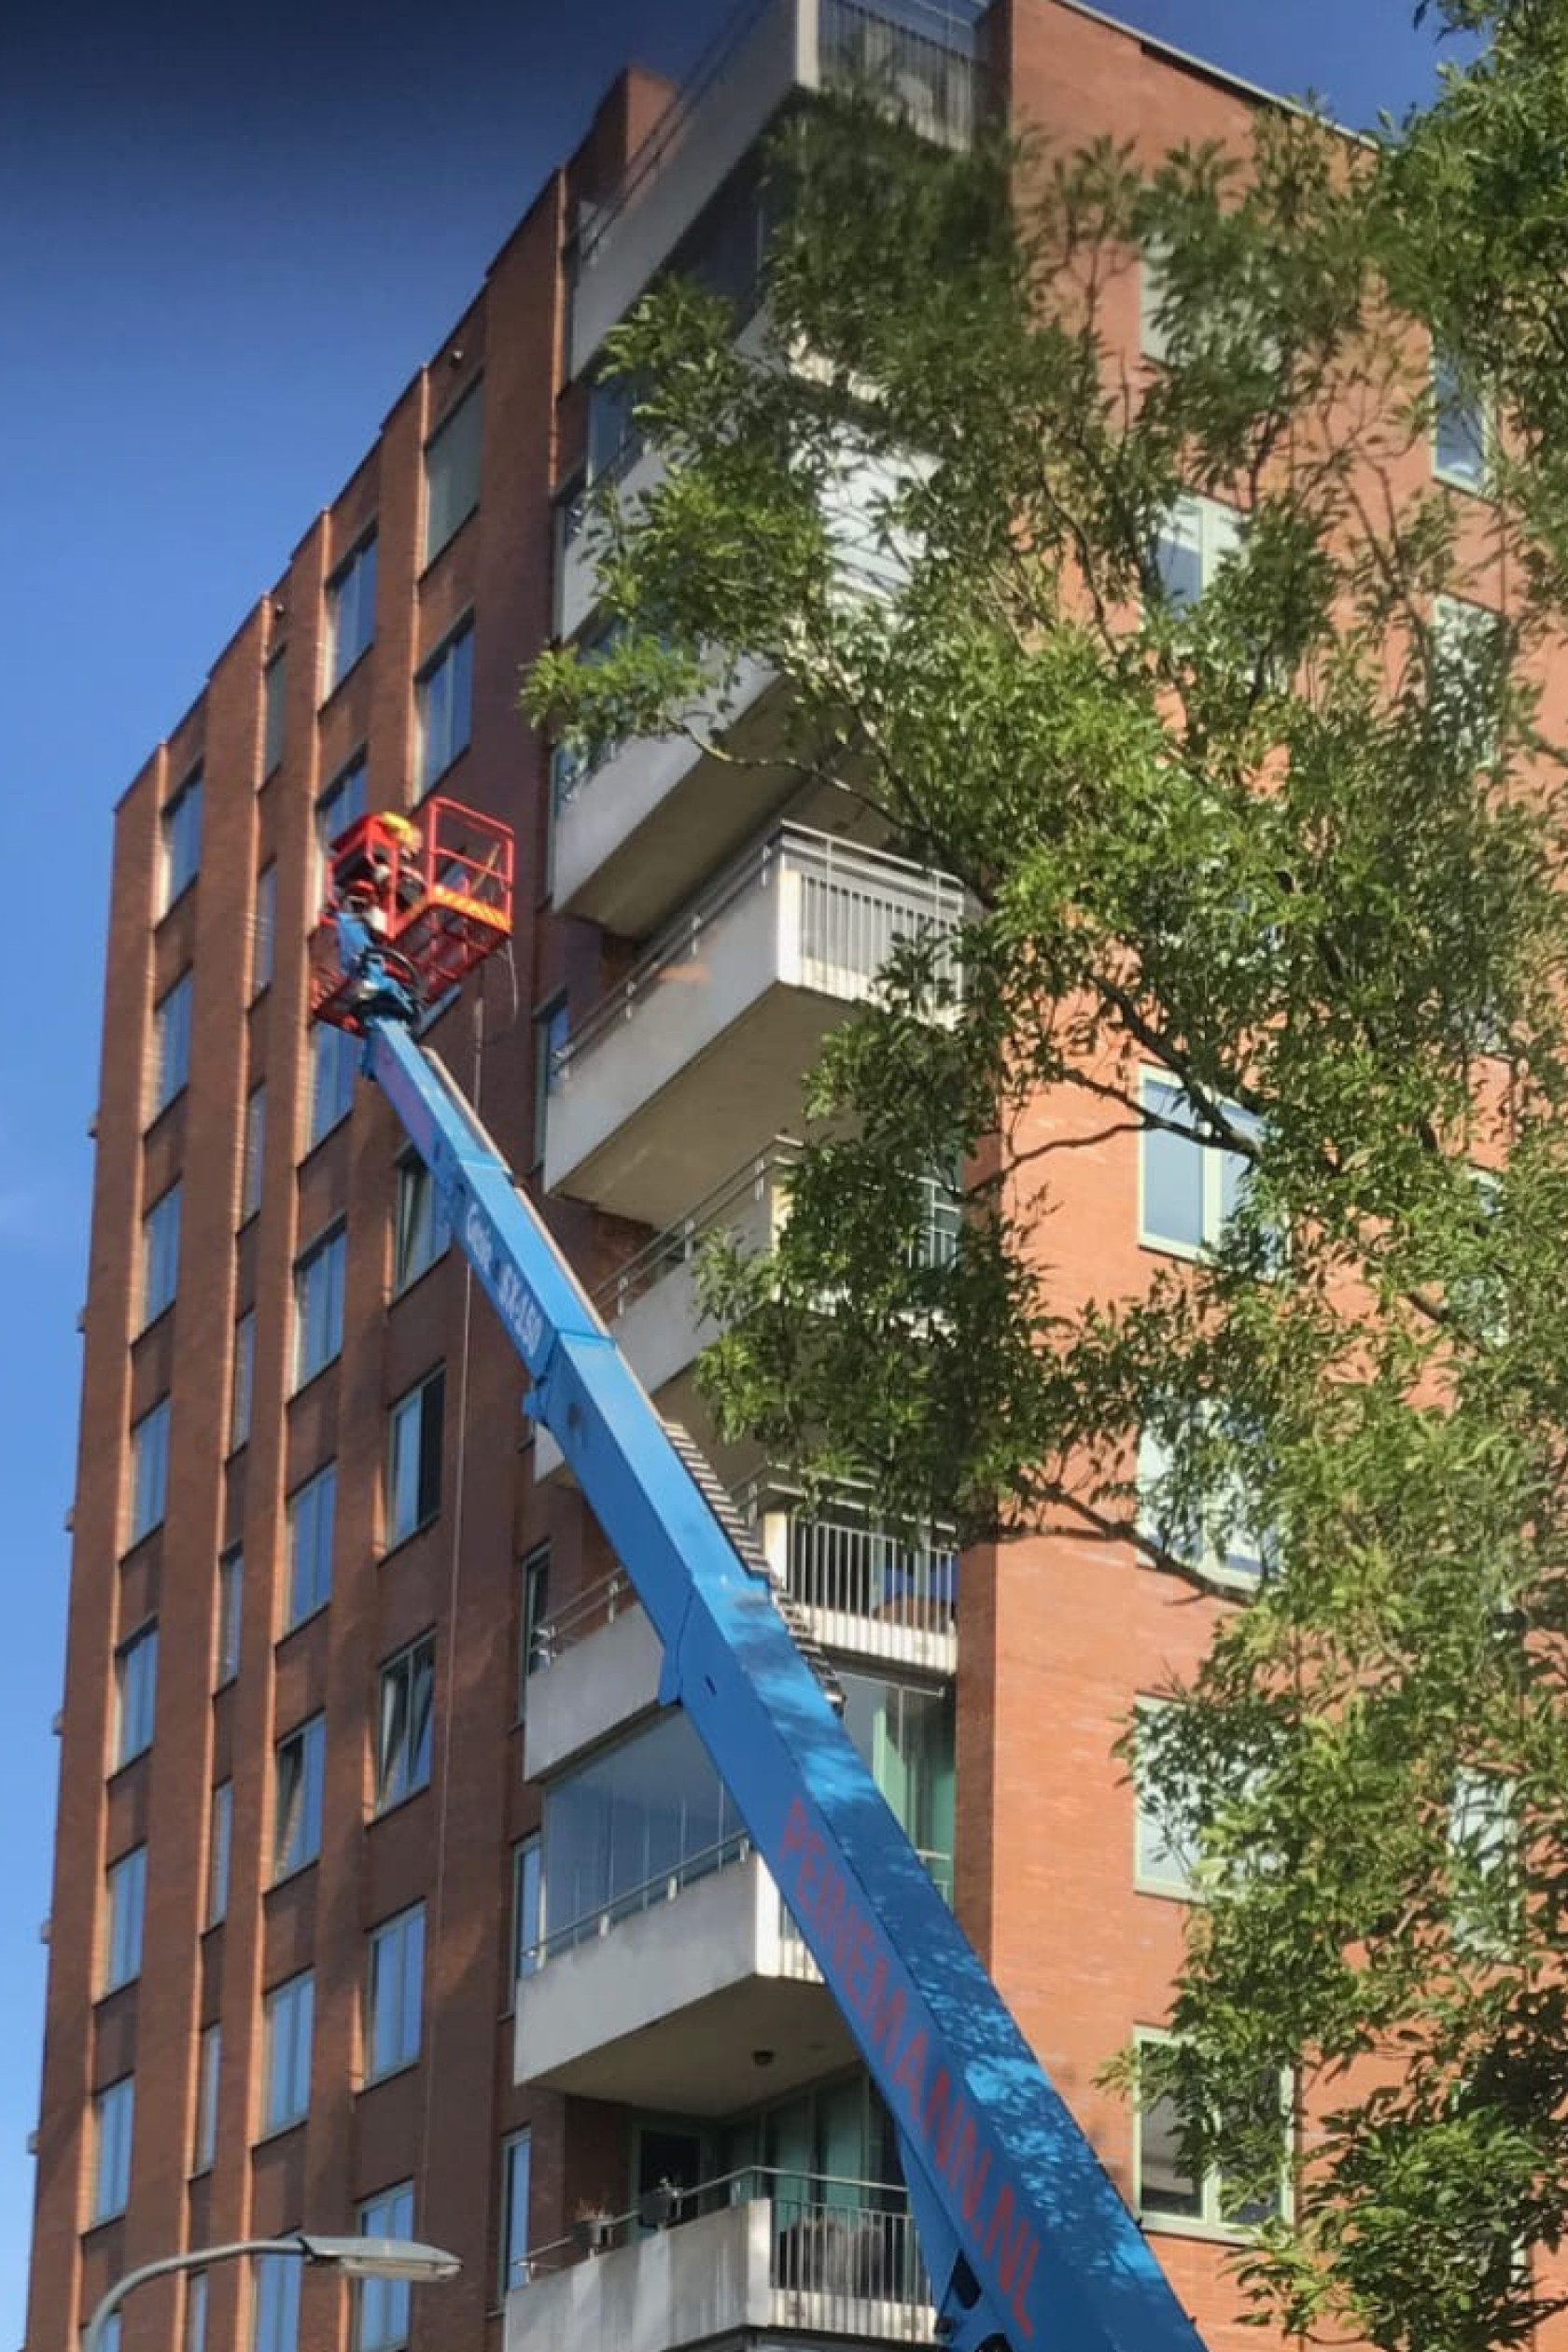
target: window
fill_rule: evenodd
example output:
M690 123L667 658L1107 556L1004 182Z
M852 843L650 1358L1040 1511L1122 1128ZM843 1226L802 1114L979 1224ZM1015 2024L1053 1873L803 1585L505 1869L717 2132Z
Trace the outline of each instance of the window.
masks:
M246 1098L245 1120L240 1211L242 1224L258 1211L261 1201L264 1168L266 1105L266 1087L260 1084Z
M232 1819L232 1782L227 1779L212 1787L209 1810L205 1926L219 1925L226 1917L230 1885Z
M127 2075L98 2093L93 2100L95 2154L91 2223L95 2225L124 2211L128 2201L133 2119L134 2089L133 2076Z
M159 1400L131 1429L132 1474L128 1544L133 1546L161 1522L165 1513L167 1493L169 1400L166 1396Z
M270 861L258 875L253 914L249 991L253 1000L271 985L274 969L276 906L276 867Z
M1163 366L1169 361L1170 340L1161 315L1167 299L1169 243L1159 236L1151 236L1145 243L1139 260L1140 346L1142 356Z
M399 1292L413 1282L448 1247L452 1235L445 1210L428 1169L416 1156L406 1155L398 1163L396 1214L394 1240L394 1290Z
M512 1978L515 1984L536 1972L539 1965L539 1947L542 1937L541 1849L539 1837L536 1834L522 1840L513 1850L512 1899Z
M150 1746L154 1729L157 1670L157 1628L154 1622L144 1627L118 1648L115 1661L116 1701L115 1769L119 1769Z
M389 1547L401 1542L426 1525L439 1513L441 1504L444 1370L438 1368L390 1407L386 1506L386 1541Z
M373 639L376 573L376 539L372 530L328 580L327 589L328 692L331 692L368 649Z
M142 1220L142 1325L148 1325L172 1304L176 1287L181 1212L181 1184L176 1181L161 1197Z
M418 736L416 793L424 795L469 745L471 721L473 625L470 619L461 624L420 671L414 684Z
M644 427L635 412L648 398L649 385L644 378L624 372L598 375L589 387L587 428L587 479L591 484L621 479L637 463L645 443Z
M568 999L562 991L535 1013L534 1160L541 1163L545 1154L549 1098L557 1081L560 1058L568 1038Z
M1176 1083L1145 1071L1141 1081L1140 1100L1144 1116L1154 1122L1140 1136L1140 1240L1143 1245L1194 1256L1217 1244L1244 1197L1251 1166L1245 1155L1202 1141L1203 1130L1190 1099ZM1255 1116L1226 1103L1224 1115L1237 1132L1254 1138L1261 1130Z
M229 1441L229 1449L231 1453L246 1443L250 1435L254 1366L255 1316L253 1310L247 1310L237 1319L234 1326Z
M483 413L483 387L476 385L443 419L425 449L426 508L423 561L427 565L438 554L478 504Z
M427 1634L383 1666L380 1676L375 1769L375 1811L383 1812L429 1784L431 1765L434 1660L434 1639Z
M217 1598L214 1674L215 1687L222 1687L239 1673L244 1577L244 1548L237 1545L229 1547L220 1557L217 1569Z
M1432 610L1433 702L1440 716L1449 719L1456 738L1477 764L1495 758L1497 750L1496 707L1500 657L1503 651L1501 618L1494 610L1457 597L1439 595L1434 598Z
M915 1686L868 1673L841 1674L845 1696L844 1727L917 1853L948 1901L952 1897L955 1840L955 1728L952 1687Z
M1433 471L1448 484L1478 493L1484 489L1489 452L1488 419L1484 403L1464 389L1455 362L1447 355L1434 351L1432 367L1433 434Z
M285 1631L288 1631L323 1606L330 1597L335 1524L336 1464L329 1462L293 1493L287 1505L289 1571Z
M312 1029L312 1075L307 1148L313 1148L346 1116L352 1107L360 1043L347 1031L325 1022L315 1022Z
M744 1825L689 1719L677 1710L550 1782L545 1790L543 1830L543 1899L552 1951L595 1937L606 1927L741 1857L748 1846Z
M366 2279L358 2282L355 2335L356 2352L396 2352L408 2342L410 2307L409 2282L387 2279ZM412 2239L413 2232L413 2184L407 2182L381 2192L358 2207L358 2233L364 2236Z
M255 2264L252 2352L298 2352L301 2280L304 2263L291 2255L267 2255L259 2258Z
M425 1932L425 1907L419 1903L372 1930L369 1937L365 2021L365 2060L367 2079L371 2081L416 2061L420 2050Z
M198 2173L207 2171L215 2162L218 2094L221 2061L221 2030L217 2023L203 2028L199 2042L196 2115L192 2171Z
M314 1974L307 1969L270 1991L264 2001L263 2133L285 2129L299 2121L308 2113L314 2013Z
M338 1354L342 1345L345 1243L344 1230L341 1225L317 1240L297 1262L294 1270L295 1337L294 1385L301 1388Z
M1259 2107L1267 2097L1278 2114L1281 2146L1280 2177L1274 2193L1266 2200L1245 2201L1216 2168L1196 2178L1183 2149L1179 2115L1174 2099L1166 2093L1141 2096L1135 2118L1135 2207L1141 2219L1158 2227L1203 2234L1227 2234L1258 2225L1287 2206L1289 2191L1286 2170L1291 2094L1290 2078L1282 2075L1258 2085ZM1140 2031L1136 2037L1141 2052L1158 2049L1169 2037L1153 2031Z
M549 1662L547 1615L549 1603L550 1545L546 1542L532 1548L520 1562L520 1603L517 1715L520 1720L525 1712L529 1679L539 1667Z
M1157 532L1153 552L1154 567L1167 607L1178 612L1187 609L1212 582L1225 560L1236 551L1241 537L1242 518L1237 510L1206 497L1184 496L1176 500Z
M275 1751L276 1806L274 1831L273 1876L279 1879L316 1859L321 1845L324 1744L324 1717L317 1714L279 1743Z
M168 911L196 876L200 858L203 787L202 775L199 768L163 806L160 819L161 873L161 911Z
M1133 1763L1136 1822L1134 1883L1140 1890L1190 1897L1193 1892L1192 1871L1196 1861L1192 1823L1176 1819L1169 1805L1162 1801L1149 1785L1143 1759L1148 1746L1144 1729L1169 1702L1141 1696L1137 1701Z
M317 801L315 816L317 860L316 898L325 898L329 859L333 844L367 809L367 780L366 755L361 749L339 771Z
M207 2308L208 2303L206 2270L199 2270L187 2275L183 2352L206 2352Z
M1449 1807L1448 1867L1453 1941L1458 1950L1471 1952L1505 1950L1518 1916L1519 1809L1516 1784L1507 1777L1464 1766L1456 1772Z
M112 1864L107 1872L107 1932L101 1991L106 1994L132 1981L140 1974L146 1899L147 1847L141 1844Z
M181 974L154 1008L155 1053L155 1087L153 1112L155 1117L180 1093L188 1083L190 1043L192 977L189 970Z
M1185 1506L1180 1505L1172 1490L1174 1466L1171 1449L1164 1435L1148 1425L1140 1434L1136 1477L1139 1532L1169 1555L1214 1582L1254 1585L1268 1567L1271 1547L1267 1528L1260 1524L1256 1506L1234 1473L1217 1478L1210 1490ZM1218 1421L1224 1407L1211 1404L1201 1414L1197 1436L1201 1442L1206 1427Z
M262 750L261 772L264 780L280 764L283 754L285 736L287 675L287 653L280 650L265 665L262 681Z
M522 2264L527 2249L530 2155L530 2135L525 2131L508 2137L502 2147L499 2247L499 2284L503 2299L509 2290L525 2283Z

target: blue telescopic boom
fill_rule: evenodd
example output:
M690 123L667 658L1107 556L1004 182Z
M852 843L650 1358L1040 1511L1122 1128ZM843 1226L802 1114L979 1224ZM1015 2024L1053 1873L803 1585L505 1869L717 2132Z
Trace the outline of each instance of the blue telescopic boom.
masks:
M958 2352L1060 2345L1073 2352L1202 2352L1198 2338L1086 2139L1052 2087L856 1750L779 1613L767 1576L746 1561L496 1147L447 1072L393 1013L367 1017L365 1062L428 1168L455 1234L510 1335L530 1379L526 1408L551 1431L632 1582L664 1648L660 1700L685 1708L813 1954L895 2122L911 2205L938 2303L938 2335Z

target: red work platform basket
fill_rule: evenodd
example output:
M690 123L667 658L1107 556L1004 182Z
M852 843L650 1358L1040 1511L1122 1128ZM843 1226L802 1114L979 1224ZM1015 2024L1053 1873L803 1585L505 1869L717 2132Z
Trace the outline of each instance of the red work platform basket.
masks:
M333 913L342 905L354 903L365 914L390 971L405 982L419 1005L433 1005L511 935L513 835L502 823L450 800L430 800L408 819L398 812L380 812L357 818L329 847L328 901L310 944L312 1015L357 1034L361 1025L353 1007L350 979L342 969Z

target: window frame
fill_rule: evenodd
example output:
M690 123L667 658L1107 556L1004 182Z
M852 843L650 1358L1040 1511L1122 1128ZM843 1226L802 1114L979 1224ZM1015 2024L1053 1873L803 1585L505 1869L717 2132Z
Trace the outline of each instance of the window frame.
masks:
M325 1715L319 1710L293 1727L274 1743L273 1776L273 1809L272 1884L278 1884L319 1861L324 1817ZM286 1757L289 1772L298 1774L286 1793L285 1786Z
M274 650L263 664L261 678L260 782L264 784L282 764L286 749L287 649L287 643Z
M1448 488L1483 499L1488 497L1488 475L1493 449L1494 421L1487 400L1463 394L1451 357L1434 343L1429 356L1429 385L1432 406L1430 439L1432 478ZM1473 422L1465 427L1463 438L1474 442L1475 457L1474 469L1444 462L1440 455L1444 420L1466 412Z
M1149 2111L1138 2088L1132 2107L1131 2209L1142 2231L1235 2245L1253 2243L1263 2221L1225 2219L1219 2205L1225 2181L1218 2167L1211 2166L1195 2188L1200 2210L1193 2216L1147 2209L1143 2200L1143 2118ZM1279 2079L1281 2115L1281 2154L1277 2210L1288 2219L1294 2212L1294 2164L1296 2142L1293 2079L1287 2069ZM1168 2045L1175 2038L1168 2029L1139 2024L1133 2031L1134 2049Z
M1242 510L1201 493L1181 492L1160 519L1150 545L1150 561L1159 581L1163 609L1178 614L1187 611L1211 589L1227 559L1240 550L1247 519ZM1197 588L1192 596L1183 595L1168 584L1159 562L1159 549L1165 543L1195 553L1197 565Z
M116 1645L114 1657L115 1711L112 1771L119 1771L150 1750L156 1734L158 1663L158 1619L151 1617ZM135 1680L134 1705L128 1708L127 1696L133 1667Z
M346 1221L340 1217L322 1230L294 1259L291 1274L293 1326L291 1393L299 1393L341 1357L343 1337L346 1281ZM315 1353L307 1345L315 1314L307 1293L317 1267L327 1268L326 1306L323 1311L325 1351Z
M245 1098L243 1125L239 1223L242 1227L259 1211L264 1188L267 1085L263 1080L250 1089Z
M384 1492L384 1550L390 1551L424 1532L440 1517L442 1502L444 1438L445 1362L433 1366L388 1406ZM401 1506L406 1498L413 1514L407 1516Z
M272 985L275 974L277 872L275 859L271 859L259 871L256 878L251 924L251 947L247 984L247 1000L253 1005Z
M189 1084L192 1027L193 967L188 964L153 1004L153 1039L152 1099L149 1125L154 1123L185 1091Z
M178 903L199 875L201 861L203 768L198 762L159 810L159 917L160 921Z
M539 1633L548 1617L551 1544L547 1537L530 1547L518 1561L518 1641L515 1721L525 1719L528 1686L539 1668L550 1662L539 1643Z
M332 1022L317 1021L312 1026L304 1155L310 1155L348 1119L354 1108L361 1040Z
M183 1185L182 1178L175 1177L148 1207L141 1219L140 1302L139 1332L147 1329L174 1304L177 1289Z
M1220 1244L1235 1203L1226 1203L1227 1163L1234 1162L1243 1177L1250 1164L1222 1142L1206 1141L1198 1127L1198 1112L1177 1081L1164 1071L1144 1066L1138 1071L1138 1105L1141 1123L1137 1132L1137 1239L1139 1247L1192 1263L1201 1262ZM1147 1151L1151 1137L1168 1144L1183 1139L1197 1155L1200 1196L1199 1239L1195 1242L1157 1232L1150 1224ZM1174 1097L1190 1111L1194 1125L1189 1132L1168 1125L1150 1125L1150 1094L1155 1089ZM1232 1124L1261 1132L1261 1122L1241 1106L1228 1101L1222 1106ZM1152 1109L1155 1119L1169 1120L1169 1114L1156 1106Z
M424 1988L426 1952L426 1908L423 1898L371 1926L367 1932L363 1996L363 2083L368 2087L418 2065L424 2047Z
M352 2340L354 2352L401 2352L410 2336L410 2281L366 2279L357 2282ZM357 2204L355 2224L359 2235L413 2238L414 2224L414 2182L411 2178L388 2186ZM368 2324L371 2314L385 2312L390 2324L376 2328Z
M314 2051L314 1967L305 1967L267 1989L263 1995L263 2048L259 2081L261 2122L259 2136L264 2139L293 2129L307 2120L311 2111L311 2078ZM286 2039L280 2044L278 2030L281 2022L286 2029ZM280 2093L287 2105L278 2106Z
M304 2263L293 2255L265 2254L259 2257L254 2265L251 2303L251 2352L299 2352L301 2288Z
M131 2070L104 2085L92 2093L93 2140L92 2182L89 2226L93 2229L123 2214L128 2208L134 2137L134 2070Z
M232 1776L212 1785L209 1797L205 1865L206 1872L203 1932L223 1924L228 1915L232 1852Z
M361 742L333 773L314 802L313 823L315 850L315 884L314 895L318 906L325 899L329 876L329 861L332 843L368 810L368 749ZM340 800L347 804L348 813L338 818L335 805Z
M218 1556L214 1655L214 1691L221 1690L237 1677L240 1668L243 1619L245 1551L242 1540L226 1545Z
M331 1456L291 1491L285 1503L287 1576L283 1599L284 1617L280 1640L317 1615L331 1601L335 1561L337 1459ZM301 1534L311 1535L308 1556L301 1546Z
M1249 1501L1243 1493L1233 1498L1238 1516L1225 1519L1228 1541L1222 1554L1212 1541L1212 1525L1225 1509L1225 1498L1206 1495L1203 1500L1204 1521L1197 1533L1197 1557L1188 1558L1162 1536L1161 1530L1145 1526L1148 1502L1154 1489L1169 1473L1169 1448L1147 1423L1138 1432L1135 1477L1136 1511L1140 1533L1212 1589L1241 1596L1254 1595L1270 1572L1269 1529L1253 1529L1248 1522ZM1237 1535L1256 1540L1256 1550L1244 1549ZM1215 1409L1215 1400L1203 1400L1209 1410Z
M1135 1892L1190 1904L1199 1898L1191 1868L1169 1843L1156 1817L1147 1809L1139 1757L1139 1728L1144 1719L1166 1712L1179 1701L1141 1692L1135 1697L1131 1771L1134 1803L1133 1841L1133 1884ZM1173 1868L1168 1875L1155 1867L1161 1856L1170 1856ZM1153 1862L1146 1858L1146 1848L1153 1850Z
M327 679L322 703L329 699L374 644L378 583L378 521L370 523L328 576L323 591L325 609L324 651ZM358 635L349 643L343 632L344 595L352 582L355 594L352 614Z
M256 1309L248 1307L235 1318L232 1331L227 1453L231 1456L250 1442L254 1402L254 1361Z
M509 2291L526 2281L512 2278L512 2271L526 2261L528 2255L528 2228L531 2190L531 2130L526 2128L503 2137L497 2172L500 2189L499 2221L497 2236L499 2302L503 2309ZM521 2174L521 2198L517 2192Z
M376 1716L372 1755L372 1816L378 1819L429 1786L433 1770L436 1656L435 1631L427 1631L385 1660L378 1671ZM414 1736L419 1718L414 1706L422 1675L426 1698L422 1734ZM406 1681L400 1729L396 1712L398 1677ZM406 1777L397 1759L407 1757Z
M416 670L414 677L414 805L430 794L470 747L472 737L475 627L474 610L470 606L455 620ZM437 754L433 755L429 707L430 689L435 679L450 667L455 671L455 683L462 687L463 714L461 741L455 736L458 695L454 690Z
M141 1975L146 1917L147 1844L145 1840L118 1855L105 1869L105 1931L97 1995L105 1997L133 1982Z
M481 373L450 405L425 441L422 455L421 569L427 569L436 561L479 507L482 479L484 378ZM468 453L460 436L466 431L474 435L471 455L472 493L468 504L445 516L445 528L436 537L436 500L433 495L432 460L440 461L442 441ZM460 497L463 472L455 467Z
M167 1511L170 1450L169 1436L172 1407L170 1393L165 1390L131 1426L125 1551L133 1549L164 1523Z
M197 2080L190 2171L193 2177L210 2172L216 2160L219 2083L221 2072L221 2022L211 2022L200 2029L197 2047Z
M431 1171L415 1151L400 1153L396 1163L396 1184L393 1217L392 1296L400 1297L445 1255L454 1239L441 1197ZM423 1240L427 1246L416 1256L416 1245Z
M518 1988L539 1971L538 1953L546 1934L543 1895L543 1844L541 1832L535 1829L514 1842L511 1855L511 1962L509 1980L511 1989L511 2007L515 2007ZM523 1965L529 1953L535 1954L531 1967Z

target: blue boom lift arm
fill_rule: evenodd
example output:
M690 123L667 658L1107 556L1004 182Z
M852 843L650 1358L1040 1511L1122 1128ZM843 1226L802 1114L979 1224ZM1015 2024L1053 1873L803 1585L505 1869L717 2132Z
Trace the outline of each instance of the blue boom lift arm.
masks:
M1084 2135L1051 2085L865 1767L781 1616L765 1572L746 1559L705 1489L712 1474L683 1455L455 1082L416 1040L401 1007L388 996L363 1008L364 1062L428 1168L453 1229L520 1355L530 1383L525 1408L551 1430L632 1583L664 1648L661 1700L684 1706L780 1890L895 2121L914 2219L938 2302L938 2336L958 2352L1060 2345L1073 2352L1203 2352L1197 2336Z

